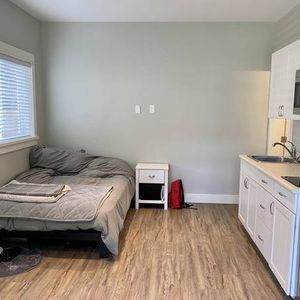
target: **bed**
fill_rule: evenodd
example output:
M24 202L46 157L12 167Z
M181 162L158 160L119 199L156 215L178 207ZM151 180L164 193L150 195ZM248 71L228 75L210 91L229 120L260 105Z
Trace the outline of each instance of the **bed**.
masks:
M100 248L100 256L107 257L109 254L118 255L119 247L119 234L121 230L133 197L135 188L134 183L134 172L127 163L119 159L88 155L89 154L68 151L60 149L37 146L30 151L30 169L14 178L19 182L57 184L66 184L72 186L82 185L86 186L109 187L113 188L97 209L97 213L93 219L86 221L55 221L31 218L24 217L20 215L16 216L11 216L8 211L1 210L1 204L2 200L0 200L0 236L32 236L36 237L47 232L47 237L92 240L99 240ZM14 203L14 208L19 208L20 204Z

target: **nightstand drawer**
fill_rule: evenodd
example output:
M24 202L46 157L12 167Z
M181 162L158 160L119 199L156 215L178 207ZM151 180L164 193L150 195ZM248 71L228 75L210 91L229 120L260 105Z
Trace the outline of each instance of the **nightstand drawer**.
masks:
M164 173L165 173L164 170L140 170L139 173L139 182L142 183L163 183L165 182Z

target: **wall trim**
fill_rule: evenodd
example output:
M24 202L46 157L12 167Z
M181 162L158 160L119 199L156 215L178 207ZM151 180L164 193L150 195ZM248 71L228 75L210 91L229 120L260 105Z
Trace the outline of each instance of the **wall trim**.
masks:
M185 193L185 202L192 203L204 203L223 204L238 204L238 195L215 194L199 194L189 193Z
M0 155L12 152L26 148L33 147L31 146L37 145L39 137L37 136L33 136L35 137L21 138L13 140L9 140L2 142L0 142Z

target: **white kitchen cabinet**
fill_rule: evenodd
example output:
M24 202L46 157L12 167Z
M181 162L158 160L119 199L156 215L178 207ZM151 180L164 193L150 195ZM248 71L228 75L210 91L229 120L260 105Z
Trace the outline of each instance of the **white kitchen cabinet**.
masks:
M290 288L290 280L292 264L292 255L294 232L295 215L281 204L277 201L275 201L274 210L273 231L272 238L272 242L270 262L270 267L277 279L280 283L285 292L288 293Z
M252 238L254 237L255 227L256 215L255 217L256 211L256 207L255 200L257 196L257 184L252 180L250 178L247 173L241 172L240 189L239 204L240 202L239 209L239 218Z
M257 192L258 196L256 200L257 211L256 212L257 217L261 220L263 224L267 229L272 230L273 225L274 205L274 204L276 200L273 196L262 187L258 184Z
M239 203L239 218L243 225L246 226L248 210L248 205L249 185L249 177L242 171L241 170L240 180L240 184Z
M257 185L256 211L256 225L255 236L254 240L256 244L268 263L270 260L272 240L273 218L274 212L274 204L276 200L272 195L259 185Z
M270 259L272 243L272 231L270 230L265 226L264 225L262 220L258 219L257 219L255 236L254 241L256 245L265 259L269 264Z
M258 184L254 181L250 179L249 182L249 186L248 203L247 220L246 225L246 229L251 237L254 238L255 234L256 218L256 200L259 196Z
M300 120L300 115L294 114L293 112L295 83L296 71L300 69L300 40L299 40L279 50L272 54L271 73L270 87L269 96L269 118L278 118L296 120Z
M289 100L290 91L289 62L289 48L284 48L272 54L271 73L270 87L269 104L269 118L287 118L291 117L292 111L292 104Z
M291 190L285 183L273 178L273 173L264 172L261 168L262 164L256 163L245 156L240 156L243 158L241 162L240 185L239 208L239 218L246 230L269 265L270 268L287 295L294 297L299 294L299 267L300 262L299 245L300 226L299 209L299 198L297 192ZM284 167L283 172L285 173L289 167ZM296 168L290 167L294 170Z

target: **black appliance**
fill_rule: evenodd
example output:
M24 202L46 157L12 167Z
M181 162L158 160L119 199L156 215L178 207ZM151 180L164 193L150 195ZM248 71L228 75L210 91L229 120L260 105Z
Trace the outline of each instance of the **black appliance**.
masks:
M300 114L300 70L297 70L296 73L295 83L294 96L294 108L293 110L294 114Z

